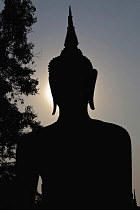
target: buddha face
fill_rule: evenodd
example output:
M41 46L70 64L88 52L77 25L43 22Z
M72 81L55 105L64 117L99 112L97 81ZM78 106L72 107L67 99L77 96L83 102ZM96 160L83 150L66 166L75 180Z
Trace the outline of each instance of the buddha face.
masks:
M61 75L62 74L57 75L57 77L50 79L50 85L53 98L55 104L56 104L60 107L66 107L71 109L77 107L84 106L90 103L92 104L91 108L94 107L93 100L94 91L97 74L93 70L91 74L92 75L79 75L77 74L69 76L65 74Z

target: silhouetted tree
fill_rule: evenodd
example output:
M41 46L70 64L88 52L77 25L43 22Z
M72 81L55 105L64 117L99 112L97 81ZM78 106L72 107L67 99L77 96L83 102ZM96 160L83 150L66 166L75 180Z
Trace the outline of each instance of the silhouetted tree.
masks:
M3 0L4 6L3 10L0 14L0 145L1 163L7 158L13 158L15 154L16 143L19 136L24 134L28 129L34 130L41 126L39 121L37 121L37 116L34 111L33 107L29 106L25 107L25 111L21 112L19 109L19 104L24 104L23 96L34 95L38 93L37 84L38 86L38 80L33 77L35 72L34 67L34 54L33 50L34 46L32 42L28 42L28 35L32 30L32 25L38 20L34 16L36 9L33 5L31 0Z

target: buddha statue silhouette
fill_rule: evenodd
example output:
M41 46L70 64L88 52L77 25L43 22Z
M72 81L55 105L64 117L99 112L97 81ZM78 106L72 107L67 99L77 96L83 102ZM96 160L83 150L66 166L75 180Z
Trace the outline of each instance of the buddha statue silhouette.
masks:
M72 17L71 8L69 8L69 12L67 33L64 46L65 46L60 55L50 61L49 66L49 80L54 103L53 114L55 114L57 105L59 108L59 116L57 121L52 124L42 128L35 132L32 132L24 136L19 143L17 149L17 160L18 200L18 209L32 209L39 176L41 176L42 182L42 198L43 200L42 209L53 209L58 208L62 209L73 208L82 208L86 209L95 208L99 209L106 207L109 209L115 208L130 209L132 201L132 177L131 154L131 142L129 134L125 129L118 125L90 118L87 109L88 104L93 111L94 109L94 93L97 74L97 70L93 68L89 59L84 56L78 47L78 41L73 24Z

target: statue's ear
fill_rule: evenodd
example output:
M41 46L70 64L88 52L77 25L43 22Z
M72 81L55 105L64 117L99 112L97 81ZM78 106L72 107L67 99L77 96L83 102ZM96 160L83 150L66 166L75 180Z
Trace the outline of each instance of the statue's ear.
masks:
M54 89L55 89L51 80L49 76L49 83L52 96L53 100L53 110L52 115L54 115L55 114L57 105L56 100L55 93Z
M52 115L54 115L56 111L57 103L56 105L54 98L53 100L53 110Z
M90 107L93 111L95 109L94 104L94 93L95 87L97 76L98 73L96 69L93 69L93 71L91 71L89 80L88 95L88 102L90 106Z
M57 105L55 96L54 95L52 90L53 105L53 110L52 115L54 115L55 114Z

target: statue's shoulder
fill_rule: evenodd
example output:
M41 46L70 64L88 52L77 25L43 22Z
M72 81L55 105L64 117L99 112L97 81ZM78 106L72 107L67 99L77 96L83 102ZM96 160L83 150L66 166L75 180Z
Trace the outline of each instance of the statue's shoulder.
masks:
M130 141L130 136L127 130L123 127L117 124L112 123L99 120L92 120L92 124L98 129L96 130L99 130L102 134L103 135L109 136L108 135L112 137L124 139L126 139Z
M55 133L56 128L56 126L57 128L56 123L54 123L47 126L43 127L42 127L35 131L30 132L26 134L25 134L19 138L17 146L19 147L17 148L30 148L28 149L34 148L38 148L40 144L41 146L45 140L47 142L53 133Z
M19 160L19 162L23 160L28 165L35 163L39 163L39 161L43 154L45 154L48 148L49 148L49 144L51 144L52 140L52 135L56 133L55 131L56 127L55 123L44 127L42 127L35 131L31 132L28 133L19 138L17 145L16 154L17 163Z

